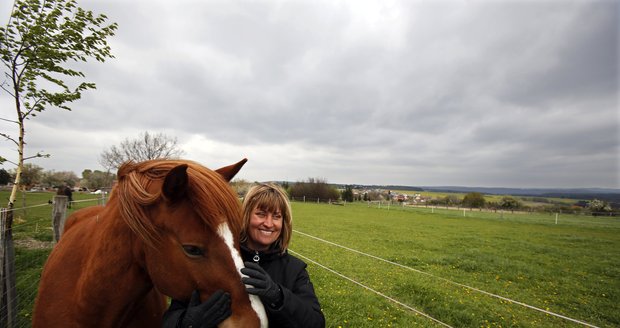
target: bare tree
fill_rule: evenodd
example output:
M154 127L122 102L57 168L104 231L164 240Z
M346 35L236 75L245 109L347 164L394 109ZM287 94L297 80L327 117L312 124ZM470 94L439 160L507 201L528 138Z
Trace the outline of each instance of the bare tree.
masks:
M100 156L100 164L109 171L114 171L123 163L130 160L137 162L147 160L164 158L169 159L178 158L183 155L183 151L178 147L177 140L162 133L152 134L145 132L137 138L133 139L126 138L119 146L112 145L108 150L104 150Z

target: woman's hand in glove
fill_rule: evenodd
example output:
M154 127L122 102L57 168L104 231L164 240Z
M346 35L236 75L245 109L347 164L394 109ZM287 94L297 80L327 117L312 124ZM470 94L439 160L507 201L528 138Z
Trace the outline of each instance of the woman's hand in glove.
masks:
M246 288L248 293L259 296L263 302L267 303L273 308L277 308L281 307L283 300L282 292L278 284L273 281L267 272L256 263L247 261L249 262L244 262L245 268L241 268L241 272L249 277L242 277L242 281L244 284L251 285Z
M220 290L217 291L204 302L200 304L200 298L199 293L196 289L192 294L189 304L179 324L179 327L186 328L192 327L195 328L210 328L215 327L227 318L232 314L230 294Z

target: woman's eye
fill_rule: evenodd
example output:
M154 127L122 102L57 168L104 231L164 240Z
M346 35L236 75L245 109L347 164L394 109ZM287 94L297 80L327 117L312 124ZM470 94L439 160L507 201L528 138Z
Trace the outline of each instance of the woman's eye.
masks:
M200 247L192 245L182 245L183 249L186 254L191 257L199 257L204 255L204 253L202 249Z

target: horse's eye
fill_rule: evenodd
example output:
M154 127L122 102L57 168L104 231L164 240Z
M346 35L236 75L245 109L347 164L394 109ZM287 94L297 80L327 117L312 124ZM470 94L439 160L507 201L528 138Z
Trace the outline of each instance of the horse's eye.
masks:
M204 252L200 247L192 245L182 245L183 249L186 254L191 257L200 257L204 255Z

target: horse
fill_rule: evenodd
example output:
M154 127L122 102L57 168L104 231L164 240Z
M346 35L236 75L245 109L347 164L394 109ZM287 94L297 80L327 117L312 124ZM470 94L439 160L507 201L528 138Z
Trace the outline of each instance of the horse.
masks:
M242 282L240 270L243 266L239 251L239 235L242 223L241 204L228 183L238 172L248 159L239 162L213 171L193 161L181 160L151 160L138 163L126 162L119 168L116 183L105 206L92 206L75 212L67 220L63 234L46 261L42 273L33 313L32 327L161 327L163 315L167 307L167 297L188 301L193 290L198 290L203 302L219 288L231 294L232 315L221 323L219 327L267 327L266 312L257 296L248 295Z

